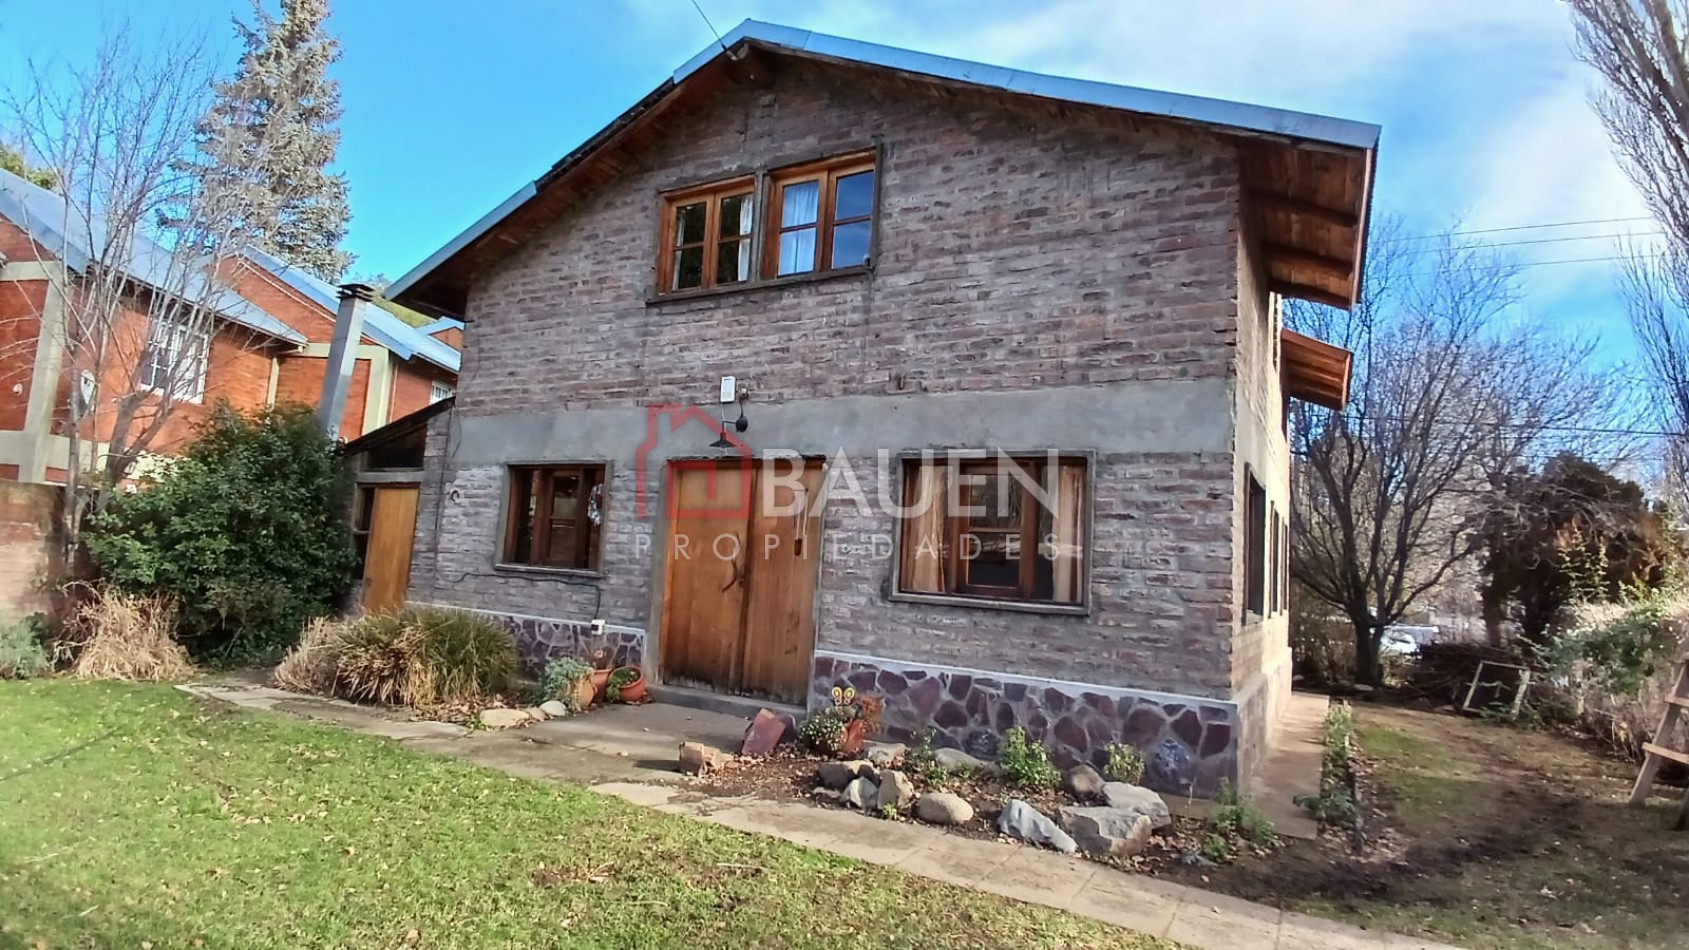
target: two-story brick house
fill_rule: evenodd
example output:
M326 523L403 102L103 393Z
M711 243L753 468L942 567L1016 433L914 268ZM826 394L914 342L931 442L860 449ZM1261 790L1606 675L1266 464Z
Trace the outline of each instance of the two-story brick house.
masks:
M109 399L152 383L149 360L171 365L182 352L184 370L173 384L184 388L149 445L151 453L168 454L190 436L195 425L221 400L246 411L288 400L314 404L319 396L336 314L335 290L320 280L261 251L227 265L217 277L167 273L171 254L139 235L130 250L105 257L123 263L134 292L113 324L120 344L99 366L106 378L91 387ZM61 196L0 169L0 479L62 484L69 464L68 408L89 369L66 354L66 322L76 314L73 295L83 292L82 274L100 262L86 225ZM359 348L341 433L350 439L450 396L456 381L461 324L448 319L427 327L411 327L394 315L372 307ZM166 320L150 316L148 296L192 285L195 301L213 303L217 314L203 340L169 332ZM95 410L83 436L95 455L110 438L113 412ZM154 400L140 412L156 412Z
M1065 760L1094 759L1114 740L1144 748L1155 787L1204 794L1258 762L1290 685L1284 591L1289 462L1284 416L1288 397L1340 406L1347 392L1347 353L1282 329L1279 296L1350 306L1358 292L1378 128L1337 119L1023 73L748 21L393 286L397 301L467 320L465 365L456 406L432 419L409 596L502 616L532 662L583 647L596 620L622 656L659 684L818 706L836 684L881 695L893 736L934 728L938 742L991 756L1004 729L1021 724Z

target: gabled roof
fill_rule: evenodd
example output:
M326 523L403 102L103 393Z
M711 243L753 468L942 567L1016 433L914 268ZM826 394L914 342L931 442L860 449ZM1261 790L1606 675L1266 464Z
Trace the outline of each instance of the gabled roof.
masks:
M769 57L790 57L885 70L919 81L997 91L1073 105L1123 111L1206 127L1237 137L1243 159L1247 208L1261 236L1273 291L1348 308L1358 296L1379 126L1255 105L1033 73L856 41L749 19L687 61L663 83L537 179L524 186L389 287L390 298L429 313L462 314L469 285L480 271L557 215L584 186L576 183L598 153L615 148L669 109L686 89L708 75L734 83L764 78Z
M0 168L0 215L24 230L32 240L74 272L83 272L109 249L100 222L90 224L75 212L66 198ZM293 343L306 343L304 335L202 272L181 273L182 266L166 249L144 236L135 234L126 253L120 248L111 255L125 265L125 277L161 292L204 303L220 317L255 331Z
M413 327L378 305L370 304L364 316L364 333L374 341L403 359L421 359L454 373L460 372L461 356L455 348L429 335L427 329ZM326 310L332 317L338 310L338 289L298 265L291 264L255 247L247 252L247 257L262 268Z

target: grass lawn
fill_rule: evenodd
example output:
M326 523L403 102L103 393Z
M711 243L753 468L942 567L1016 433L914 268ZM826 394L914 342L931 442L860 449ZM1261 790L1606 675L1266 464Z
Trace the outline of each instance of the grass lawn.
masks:
M0 937L0 946L304 947L965 946L1162 948L1173 946L1075 917L640 808L587 791L527 781L304 722L203 704L169 688L59 681L0 682Z
M1336 842L1298 843L1269 858L1220 870L1214 884L1233 893L1366 926L1426 936L1475 948L1547 950L1562 948L1689 948L1689 834L1670 831L1681 789L1638 810L1625 804L1636 767L1596 753L1577 740L1547 731L1521 729L1440 712L1356 704L1357 736L1385 815L1370 830L1379 835L1375 848L1358 857Z

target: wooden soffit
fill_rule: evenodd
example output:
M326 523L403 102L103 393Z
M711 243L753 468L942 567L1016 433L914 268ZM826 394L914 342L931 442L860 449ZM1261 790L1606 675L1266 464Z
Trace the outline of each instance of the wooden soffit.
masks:
M1335 410L1341 410L1346 406L1353 358L1350 351L1323 341L1286 329L1280 335L1285 390L1290 396Z

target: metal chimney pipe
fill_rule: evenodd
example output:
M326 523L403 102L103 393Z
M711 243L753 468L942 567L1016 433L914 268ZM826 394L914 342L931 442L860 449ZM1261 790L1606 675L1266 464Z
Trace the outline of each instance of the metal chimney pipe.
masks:
M347 283L339 287L339 304L331 346L324 374L323 387L317 411L319 425L330 438L337 437L355 367L357 347L361 339L366 310L375 293L370 286L358 283Z

